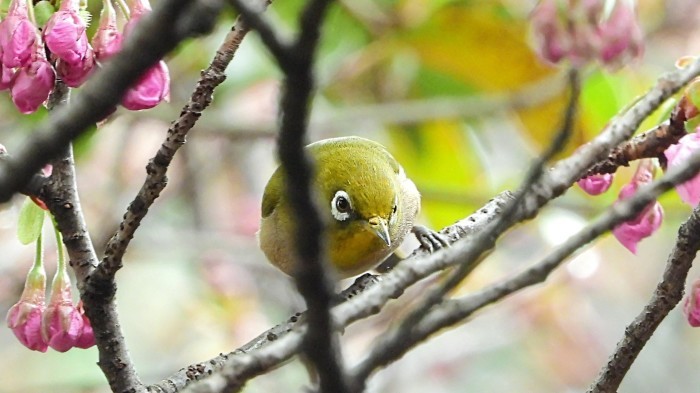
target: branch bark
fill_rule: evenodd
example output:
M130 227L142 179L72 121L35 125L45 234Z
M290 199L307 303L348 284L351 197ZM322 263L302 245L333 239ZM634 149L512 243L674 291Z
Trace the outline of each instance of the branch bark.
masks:
M686 222L680 227L676 243L668 258L664 273L649 301L638 315L625 329L622 337L608 361L587 391L589 393L611 393L616 392L623 379L637 357L657 328L669 313L681 301L684 291L684 286L689 270L700 247L700 207L696 207Z
M114 283L100 288L100 292L88 291L86 283L89 279L89 273L97 264L97 257L84 219L78 194L72 149L69 144L62 156L52 162L53 168L52 175L46 179L39 196L47 205L55 219L68 253L71 265L75 271L86 314L91 321L99 354L99 365L106 377L113 391L126 392L124 391L144 392L145 388L139 378L129 355L120 326L114 296L116 289ZM62 82L58 81L49 99L49 110L56 110L67 103L69 98L69 90Z

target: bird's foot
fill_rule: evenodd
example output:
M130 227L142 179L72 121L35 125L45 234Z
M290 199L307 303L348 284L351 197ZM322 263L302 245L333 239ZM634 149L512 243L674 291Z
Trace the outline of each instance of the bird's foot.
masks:
M434 251L441 248L449 247L450 245L448 237L437 232L427 227L420 225L415 225L412 229L412 231L421 245L421 248L425 249L432 253Z

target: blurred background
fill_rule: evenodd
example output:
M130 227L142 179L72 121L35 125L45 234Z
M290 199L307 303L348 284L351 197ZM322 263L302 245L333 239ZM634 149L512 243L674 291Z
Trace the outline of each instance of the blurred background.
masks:
M339 0L332 8L325 24L316 71L318 82L309 134L310 140L355 134L383 142L401 163L423 194L422 222L438 230L470 214L498 192L516 188L530 161L552 139L565 104L563 72L540 62L531 50L527 19L535 1ZM122 327L138 371L146 383L156 383L182 367L233 350L303 307L288 278L268 265L255 242L263 187L275 167L275 139L280 73L253 32L245 40L228 70L228 80L216 91L214 102L192 131L169 171L170 183L137 232L118 275L118 302ZM636 257L609 235L584 248L542 285L524 291L479 313L465 324L441 333L371 379L370 392L580 392L595 378L628 323L641 309L657 283L679 226L691 210L672 192L661 199L667 217L659 232L642 242ZM201 69L207 65L235 18L229 11L211 36L182 44L167 60L173 81L170 102L143 113L119 110L110 120L76 143L77 169L83 208L98 254L116 228L125 209L143 182L147 160L155 153L169 125L191 94ZM673 68L678 57L700 53L700 8L694 0L640 0L639 12L646 38L644 58L611 74L589 67L585 73L578 125L566 153L595 136L615 113L651 86L660 74ZM592 198L575 188L549 205L536 219L513 229L498 244L498 248L458 290L464 294L533 264L611 204L633 171L623 167L608 193ZM108 392L106 380L97 366L97 349L39 353L26 350L3 324L0 328L0 392ZM666 318L625 379L619 392L692 392L700 385L700 331L690 329L678 308ZM0 316L19 299L35 248L19 244L16 235L17 214L24 198L20 196L0 207ZM398 320L429 281L388 306L381 314L351 326L343 336L345 355L350 366L360 360L376 336ZM28 117L19 114L5 92L0 95L0 141L11 153L31 137L31 128L47 115L44 109ZM248 383L245 392L297 391L307 383L305 370L296 360ZM292 34L301 1L278 0L267 13L277 25ZM49 240L46 255L50 278L55 268L55 247ZM642 131L663 120L662 110L642 125ZM700 269L692 270L691 279L700 276Z

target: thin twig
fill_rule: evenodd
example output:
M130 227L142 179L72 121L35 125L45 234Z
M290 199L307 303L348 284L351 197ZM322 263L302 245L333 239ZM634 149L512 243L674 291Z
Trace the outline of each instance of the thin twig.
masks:
M522 289L545 281L552 271L577 250L595 239L621 222L628 220L638 214L641 209L659 196L673 187L695 176L700 168L700 152L691 157L684 167L675 168L656 181L642 188L632 197L619 202L609 208L606 212L564 243L540 262L513 277L491 285L471 295L452 300L448 300L433 309L406 334L399 336L397 331L389 333L382 342L393 343L400 339L402 344L391 346L392 352L374 351L351 372L355 378L367 378L372 372L398 359L420 342L446 327L451 326L471 316L475 312L508 296ZM681 293L676 293L677 289L667 288L665 283L659 285L664 295L654 301L667 303L663 309L671 310L680 298L684 279L693 257L686 255L688 266L673 266L669 279L680 280L675 286L680 286ZM695 231L685 241L700 242L700 232L695 228L699 225L696 221L692 227ZM644 316L644 312L639 316L660 322L663 316ZM613 366L622 367L626 361L632 362L636 354ZM669 265L680 262L673 253L669 260ZM641 338L636 330L631 333L634 340ZM688 252L694 254L700 244L694 244L692 249ZM603 392L615 392L614 388ZM637 342L642 345L637 350L637 354L644 343ZM666 297L673 293L670 299ZM663 310L657 307L655 311ZM615 377L622 378L623 374Z
M545 165L552 157L564 147L572 132L580 89L578 70L573 69L570 74L570 97L562 124L553 141L546 151L542 153L530 167L520 190L499 218L485 230L477 235L472 242L482 245L482 250L475 257L493 246L497 238L515 223L518 219L514 214L523 200L528 194L534 183L542 176ZM404 319L396 328L392 341L387 340L387 335L379 338L381 345L373 345L371 356L381 356L389 358L403 347L403 337L410 336L413 329L432 307L441 302L444 296L455 287L478 265L478 261L461 264L455 271L451 273L447 280L429 292L422 300ZM369 374L365 374L361 372L354 375L353 386L358 391L363 390Z
M700 245L700 207L696 207L686 222L679 228L677 241L668 258L666 267L662 279L657 286L649 301L633 321L626 327L622 338L618 343L614 351L596 379L588 389L587 393L609 393L616 392L620 384L641 351L663 320L682 298L686 279Z
M595 174L614 173L621 166L628 166L630 162L645 158L659 158L664 162L663 152L671 145L677 143L686 134L685 124L688 119L686 115L685 100L681 100L674 108L670 116L669 120L629 140L618 146L610 152L607 158L597 163L587 171L586 176Z
M104 118L119 102L122 96L130 85L139 78L142 73L162 58L183 40L193 34L200 34L212 28L221 6L220 0L163 0L155 6L153 12L143 18L126 41L122 50L107 62L103 68L97 71L73 97L70 104L62 107L37 128L32 137L11 159L0 163L0 203L9 200L12 195L25 187L34 174L38 172L41 167L64 151L69 142L81 135L87 128Z
M167 184L167 169L175 154L184 143L188 132L192 129L204 110L211 104L214 89L226 79L225 72L226 68L233 58L241 42L249 31L248 27L239 17L215 55L209 66L203 71L195 89L189 101L183 108L179 117L168 129L166 138L157 153L149 162L146 169L147 175L142 186L134 200L130 204L117 231L107 244L103 260L98 269L93 280L98 281L111 280L116 272L122 265L122 258L136 230L147 213L150 207Z
M291 44L283 39L268 20L263 12L266 7L271 3L271 0L264 0L260 1L259 10L247 4L248 2L244 0L229 0L233 7L238 11L249 26L258 33L263 43L268 49L283 69L288 68L290 63Z

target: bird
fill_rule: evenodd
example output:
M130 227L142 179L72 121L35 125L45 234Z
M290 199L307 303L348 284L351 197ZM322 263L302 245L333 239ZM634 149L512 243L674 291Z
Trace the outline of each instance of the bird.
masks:
M408 178L403 168L384 146L372 140L354 136L347 136L321 140L306 146L306 151L316 164L312 184L315 195L320 199L319 211L326 224L325 231L329 261L340 278L347 278L368 271L389 257L401 244L409 233L414 233L422 246L431 250L447 246L447 238L423 226L413 224L420 210L420 194L413 181ZM292 208L286 194L283 169L279 166L271 176L264 190L261 207L261 221L258 235L259 245L269 262L288 275L293 276L298 263L293 247L295 239Z

